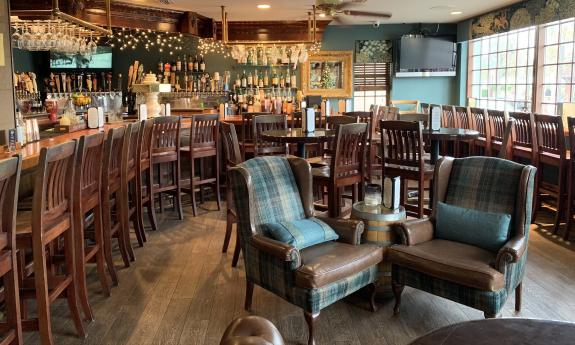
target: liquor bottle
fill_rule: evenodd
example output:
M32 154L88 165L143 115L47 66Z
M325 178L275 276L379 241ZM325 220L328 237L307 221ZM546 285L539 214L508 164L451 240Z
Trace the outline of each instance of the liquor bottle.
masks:
M285 87L290 88L291 86L291 78L289 65L286 72L285 85Z
M247 64L249 65L253 65L254 63L253 51L251 48L248 52L247 60Z
M258 78L258 86L259 88L263 88L264 86L264 79L262 74L260 74L260 76Z
M254 74L253 77L253 86L256 87L260 84L257 83L259 82L259 78L257 69L256 69Z
M193 72L198 72L199 70L199 62L197 58L197 54L194 58L193 63Z
M247 86L251 88L252 86L253 88L253 77L252 72L250 72L247 78Z
M297 79L295 71L292 75L291 73L290 80L290 84L291 88L297 88Z
M183 68L186 75L187 75L188 69L187 58L185 54L184 53L184 57L182 62L183 64Z
M191 55L190 55L188 59L187 65L188 71L193 72L194 66L194 65Z
M279 83L281 88L284 88L285 86L285 80L286 80L284 75L283 72L280 76L280 83Z
M164 70L164 65L162 61L160 60L158 64L158 70L161 74Z
M199 71L203 73L204 71L205 73L206 65L202 54L200 57L199 67Z
M264 87L269 87L269 80L268 71L266 68L263 80Z
M237 77L234 85L236 89L241 87L241 81L240 76L241 75L237 74Z
M182 62L180 56L178 55L176 64L176 68L177 72L181 72L182 68Z
M177 71L177 64L176 62L172 62L171 67L171 72L174 73Z
M242 88L246 88L247 86L247 77L244 69L241 81L241 86Z
M272 79L272 86L274 87L278 87L279 85L279 80L278 76L275 71L274 69Z

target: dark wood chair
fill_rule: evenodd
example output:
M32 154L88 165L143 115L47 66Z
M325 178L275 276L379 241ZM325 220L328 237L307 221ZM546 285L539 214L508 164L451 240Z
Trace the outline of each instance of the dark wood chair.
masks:
M458 126L456 111L454 106L450 105L442 105L441 108L441 127L448 128L457 128Z
M76 265L76 279L78 286L78 296L86 320L94 320L92 309L89 303L86 278L86 265L95 259L98 274L102 290L106 296L110 296L110 288L106 273L104 249L104 233L102 221L101 190L101 176L104 145L104 132L87 136L82 136L79 141L75 170L73 194L75 202L73 206L74 215L73 219ZM86 220L91 220L91 226Z
M190 145L182 147L180 152L183 156L187 156L189 164L189 186L182 187L183 191L188 193L191 196L193 216L197 215L196 191L197 189L202 197L204 186L211 186L216 197L217 207L220 211L220 191L219 187L220 183L219 127L220 125L219 114L204 114L200 115L194 115L191 117L190 140ZM211 159L213 163L212 176L206 177L205 159ZM196 176L196 162L199 161L199 176Z
M341 125L336 129L336 141L334 153L329 167L313 168L312 171L314 184L322 188L327 188L328 192L328 209L330 217L335 218L341 216L341 200L342 192L345 187L352 186L354 191L353 196L353 203L363 199L365 171L365 151L368 134L368 126L364 123L349 124Z
M253 112L251 113L242 113L242 126L241 131L242 135L240 143L240 148L244 161L248 157L253 157L254 153L254 143L253 120L254 117L260 115L273 115L268 112Z
M573 218L575 211L574 205L575 197L575 160L571 159L569 166L568 177L568 185L567 208L567 221L566 228L564 236L564 241L569 241L571 229L573 225ZM575 152L575 117L568 117L569 146L570 152Z
M223 121L220 125L220 130L223 146L223 150L225 157L225 161L226 173L230 169L236 166L242 162L242 158L238 140L234 125ZM226 204L227 208L226 213L226 232L222 252L226 254L229 244L229 242L231 237L233 224L237 222L237 215L234 207L233 206L233 198L229 178L226 178ZM232 263L232 267L236 267L239 257L241 247L239 234L236 232L236 245L234 251Z
M489 136L488 138L491 156L498 156L500 152L503 148L503 142L505 133L506 123L505 112L497 110L486 110L487 119L487 123L489 127Z
M302 113L303 112L299 111L298 112L294 112L291 117L290 126L290 128L302 128ZM327 121L331 116L323 117L321 112L319 111L315 111L315 124L316 128L323 128ZM317 145L315 144L309 144L312 145ZM325 118L325 123L324 121Z
M20 253L19 272L22 322L23 331L39 331L41 345L53 344L50 307L57 298L67 298L68 306L78 335L83 338L85 333L77 300L76 264L74 255L73 204L79 201L74 200L72 191L75 172L76 142L72 141L50 147L41 149L36 177L31 217L17 225L17 247ZM28 319L27 304L28 299L35 299L37 319ZM56 255L54 248L63 247L63 256ZM29 261L29 251L32 251L32 262Z
M0 344L20 345L23 343L20 307L20 300L17 261L16 230L16 214L22 157L18 156L6 159L0 161L0 204L1 208L0 241L0 276L3 282L3 303L5 307L5 314L3 320L0 324L2 331L2 336L0 336Z
M423 131L421 122L393 121L381 121L380 127L382 128L383 157L382 172L382 177L392 177L399 176L401 179L402 194L401 192L401 204L403 204L408 214L413 215L419 218L423 217L425 211L424 206L424 192L425 183L433 179L433 166L429 165L425 163L424 154ZM407 188L407 180L413 180L418 182L418 203L416 207L410 205L406 202Z
M473 141L472 148L472 155L480 155L491 156L490 145L489 125L488 124L486 111L485 109L469 107L471 122L471 128L479 132L479 137Z
M378 114L377 121L375 121L377 127L378 125L379 127L379 121L382 120L399 120L399 109L394 107L385 106L381 106L378 110ZM379 129L378 127L378 131L379 133Z
M537 161L537 147L535 125L534 117L532 113L514 112L509 112L509 118L514 120L511 135L510 159L519 163L537 166L536 159Z
M263 132L271 130L284 130L288 129L287 122L287 115L258 115L253 118L253 126L252 130L254 134L254 156L281 155L286 155L289 153L287 144L283 143L273 142L264 140L261 136Z
M465 129L473 129L473 120L470 111L469 107L454 106L454 110L456 119L457 127ZM472 148L474 140L468 140L466 141L459 141L455 142L455 153L456 157L464 157L472 155Z
M377 132L376 117L376 113L369 111L371 112L347 112L342 114L345 116L349 116L357 118L358 123L366 123L368 126L368 133L367 146L368 150L366 154L367 155L366 160L367 167L366 170L366 178L369 182L372 178L373 170L381 170L381 164L377 164L377 148L380 144L380 140L379 136Z
M160 204L160 212L162 209L162 199L165 192L173 197L173 205L178 215L178 220L183 220L183 212L181 202L180 154L180 141L181 117L177 116L154 117L151 145L151 168L152 172L156 171L157 175L157 182L152 183L150 197L153 204L157 196ZM163 168L168 168L169 172L165 173Z
M559 226L565 211L565 200L567 196L567 174L570 162L566 149L565 137L562 119L560 116L534 114L536 130L537 154L537 168L535 202L535 208L534 213L536 213L541 206L541 194L547 194L556 200L556 214L554 224L554 233L559 232ZM550 171L544 167L557 169L558 175L546 179L545 171Z
M114 284L118 285L118 279L112 253L112 240L117 239L119 248L125 268L130 266L130 259L127 248L124 223L125 211L124 193L122 185L122 161L125 145L128 145L130 133L126 127L119 127L108 130L107 137L105 143L102 170L102 186L101 191L102 219L104 239L104 252L108 270Z
M317 167L330 166L333 153L335 149L336 140L332 140L325 143L325 147L321 156L312 157L307 159L308 163L313 167ZM349 124L358 123L358 119L354 117L342 115L338 115L334 116L329 116L327 119L327 129L336 130L340 125L345 124Z
M151 151L153 128L153 119L144 120L143 122L138 143L139 148L138 152L137 167L136 183L137 187L136 191L138 194L136 198L140 204L136 209L138 220L140 223L140 228L144 230L144 219L143 217L144 209L146 209L149 222L153 230L157 230L158 228L154 204L149 192L152 190L153 178L153 172L151 168ZM144 236L143 238L146 242L145 232L143 232Z

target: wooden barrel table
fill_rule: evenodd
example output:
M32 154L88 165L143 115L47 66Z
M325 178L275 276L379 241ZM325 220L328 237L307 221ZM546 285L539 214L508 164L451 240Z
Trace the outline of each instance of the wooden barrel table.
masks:
M376 299L384 299L393 297L391 286L391 266L387 259L387 248L394 244L398 243L394 231L390 228L390 224L404 221L406 218L406 213L403 207L394 210L386 208L381 205L373 206L367 206L363 201L354 204L352 208L351 218L364 221L365 225L365 229L362 236L362 243L368 243L376 245L384 249L384 260L379 264L378 283Z

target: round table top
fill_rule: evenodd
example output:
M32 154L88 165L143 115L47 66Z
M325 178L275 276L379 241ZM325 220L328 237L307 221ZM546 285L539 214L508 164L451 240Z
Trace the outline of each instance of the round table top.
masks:
M387 208L382 205L377 205L373 206L367 205L362 201L355 203L352 207L352 212L353 216L359 218L363 220L384 221L392 222L405 220L406 216L405 208L401 206L395 210Z
M261 133L262 138L269 141L276 141L286 143L313 143L326 141L331 140L335 137L335 130L329 130L321 128L317 128L314 132L308 133L304 132L301 128L293 128L295 129L277 130L273 130L265 131Z
M479 132L475 130L466 129L458 128L441 128L438 130L428 130L426 129L422 131L424 137L429 138L432 140L468 140L475 139L479 137Z
M499 319L490 319L465 322L441 328L415 340L411 345L430 345L434 344L451 345L457 345L461 344L472 345L503 344L549 345L572 344L574 340L573 336L575 333L575 323L570 323L546 320L511 318L503 318Z

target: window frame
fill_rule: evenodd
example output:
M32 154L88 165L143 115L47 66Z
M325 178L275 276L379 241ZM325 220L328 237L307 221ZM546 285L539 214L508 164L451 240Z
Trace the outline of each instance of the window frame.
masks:
M369 109L372 104L384 105L388 106L390 102L391 88L391 76L392 67L390 63L386 62L380 62L376 63L353 63L353 76L354 80L352 97L353 101L353 107L354 111L369 111ZM361 78L362 75L364 79L373 79L373 84L364 83L363 85L357 85L357 79ZM386 74L379 78L380 74L375 73L379 70L377 65L387 65L383 68ZM360 65L364 65L363 72L361 75L356 73L356 67L359 67ZM365 73L367 68L366 65L372 65L373 73L369 74ZM385 100L384 104L377 104L381 102L376 101L382 96ZM367 93L371 93L372 91L374 95L367 95ZM383 79L382 84L377 82ZM361 102L362 106L359 106L359 101ZM357 94L361 92L361 96Z

